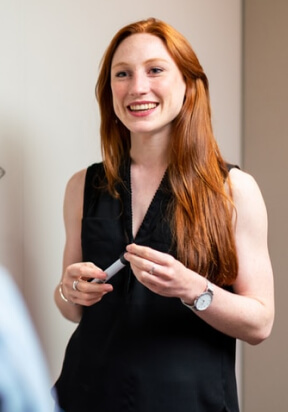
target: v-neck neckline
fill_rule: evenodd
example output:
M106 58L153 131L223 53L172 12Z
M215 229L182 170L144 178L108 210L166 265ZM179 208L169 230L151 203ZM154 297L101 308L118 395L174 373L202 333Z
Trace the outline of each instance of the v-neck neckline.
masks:
M168 180L167 175L167 169L165 172L160 182L148 207L145 214L143 219L135 236L133 234L133 219L132 196L131 173L131 158L126 164L125 171L125 179L124 179L126 188L123 201L124 203L124 210L126 231L130 242L134 242L139 244L143 244L150 235L152 227L154 227L155 223L158 219L160 210L160 206L163 200L164 192L165 188L167 188L167 184Z

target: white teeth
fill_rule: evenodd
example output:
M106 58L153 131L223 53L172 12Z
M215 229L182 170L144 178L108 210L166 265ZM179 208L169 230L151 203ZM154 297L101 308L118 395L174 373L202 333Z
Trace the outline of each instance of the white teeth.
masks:
M129 106L131 110L136 111L147 110L155 108L157 105L154 103L149 103L145 104L139 104L131 105Z

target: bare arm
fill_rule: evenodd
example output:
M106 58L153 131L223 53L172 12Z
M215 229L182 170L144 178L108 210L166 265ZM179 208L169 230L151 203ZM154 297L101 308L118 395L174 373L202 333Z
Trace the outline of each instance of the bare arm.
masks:
M54 297L55 302L64 317L74 322L79 322L81 318L82 314L83 305L88 306L93 304L101 300L104 294L113 290L112 286L108 284L92 284L85 281L85 278L96 277L104 280L106 276L102 270L90 262L82 262L81 237L81 226L83 211L83 196L86 170L83 170L73 175L66 187L63 210L66 239L63 256L63 269L61 281L62 283L62 293L68 302L64 300L59 291L59 285L55 288ZM79 281L76 292L72 286L74 280L79 280L81 276L84 279Z
M230 173L234 196L234 200L237 211L237 217L235 233L237 251L239 259L239 270L233 293L227 291L214 285L214 295L212 304L205 312L195 312L204 320L219 331L252 344L258 344L269 336L272 328L274 317L274 299L273 276L267 243L267 219L266 208L258 186L253 178L249 175L236 169L232 169ZM164 296L171 296L178 297L190 304L206 289L206 281L202 276L186 268L171 256L148 248L135 245L128 245L125 257L130 262L136 277L151 290ZM154 264L155 268L153 275L149 272Z

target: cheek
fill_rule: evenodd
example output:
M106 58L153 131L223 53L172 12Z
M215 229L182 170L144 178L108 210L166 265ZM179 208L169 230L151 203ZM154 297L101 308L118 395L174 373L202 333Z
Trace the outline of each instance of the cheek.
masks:
M123 93L121 93L121 87L113 85L113 87L111 84L112 97L114 110L115 112L118 111L121 100L121 97Z
M125 85L121 83L112 83L111 86L111 88L113 99L118 100L122 98L124 96L125 92Z
M186 84L181 81L178 80L178 82L175 81L173 91L174 89L174 94L173 92L174 97L174 99L173 97L176 106L178 106L179 111L180 111L183 105L185 99L186 89Z
M178 81L178 88L180 97L183 103L186 93L186 84L182 78L179 80Z

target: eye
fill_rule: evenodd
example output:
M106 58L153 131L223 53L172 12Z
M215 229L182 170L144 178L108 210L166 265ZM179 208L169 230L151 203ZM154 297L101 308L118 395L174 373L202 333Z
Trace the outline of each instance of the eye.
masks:
M125 71L120 71L116 73L115 76L115 77L119 78L123 78L128 76L128 73Z
M151 75L156 75L162 73L163 71L163 69L159 67L153 67L149 70L149 73L153 74Z

